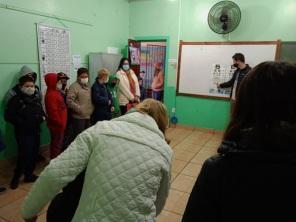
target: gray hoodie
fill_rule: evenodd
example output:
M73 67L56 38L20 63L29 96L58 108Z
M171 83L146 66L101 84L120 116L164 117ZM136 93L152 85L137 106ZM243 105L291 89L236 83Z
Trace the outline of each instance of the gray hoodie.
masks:
M29 74L32 74L33 77L36 82L37 76L36 72L35 72L29 67L25 65L21 68L19 75L19 79ZM10 99L16 95L21 92L20 89L19 84L16 84L13 88L9 90L5 98L5 102L7 103ZM41 99L42 97L41 93L38 87L37 85L36 87L36 93L37 91L39 95Z

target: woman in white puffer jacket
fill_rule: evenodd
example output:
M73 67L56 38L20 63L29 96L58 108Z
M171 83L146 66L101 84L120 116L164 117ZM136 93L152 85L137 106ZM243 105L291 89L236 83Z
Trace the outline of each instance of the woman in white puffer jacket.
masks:
M65 152L51 162L42 173L24 202L22 208L22 217L28 221L35 221L39 212L58 192L70 182L74 180L77 175L86 169L84 184L79 204L72 221L82 222L87 221L141 222L148 221L153 222L164 206L169 191L172 151L166 141L164 134L168 124L167 112L163 104L153 99L147 99L127 115L108 121L100 122L80 134Z

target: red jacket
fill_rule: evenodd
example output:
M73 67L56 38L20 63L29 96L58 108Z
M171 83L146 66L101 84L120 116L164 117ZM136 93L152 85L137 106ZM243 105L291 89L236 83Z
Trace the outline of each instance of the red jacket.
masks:
M47 87L47 89L45 97L45 105L48 118L47 119L47 124L50 130L61 132L62 132L66 129L67 117L67 108L64 100L60 91L56 89L57 79L57 74L53 73L49 73L45 75L45 80Z

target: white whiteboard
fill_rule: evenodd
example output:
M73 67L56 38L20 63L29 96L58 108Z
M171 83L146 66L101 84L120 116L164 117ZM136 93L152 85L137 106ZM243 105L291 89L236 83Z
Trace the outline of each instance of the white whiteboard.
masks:
M279 44L278 40L273 42L247 42L203 43L191 43L181 42L180 45L178 80L177 93L182 95L199 96L205 96L223 98L229 98L229 90L218 90L215 83L220 83L230 80L235 69L232 65L232 56L236 53L242 53L245 57L245 62L253 67L262 62L267 61L272 61L276 59L278 44Z
M39 51L40 75L41 87L41 91L45 96L46 87L47 89L44 79L44 75L51 72L56 73L61 72L65 73L69 76L71 75L72 63L70 53L70 33L69 29L65 28L54 27L43 24L37 24L38 49Z

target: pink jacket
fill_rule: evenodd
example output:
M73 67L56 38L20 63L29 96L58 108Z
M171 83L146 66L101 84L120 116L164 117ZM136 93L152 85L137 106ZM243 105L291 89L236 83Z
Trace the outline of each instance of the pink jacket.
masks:
M154 75L153 81L151 86L152 90L157 92L159 91L163 91L164 89L164 76L162 71L160 71L155 77Z

